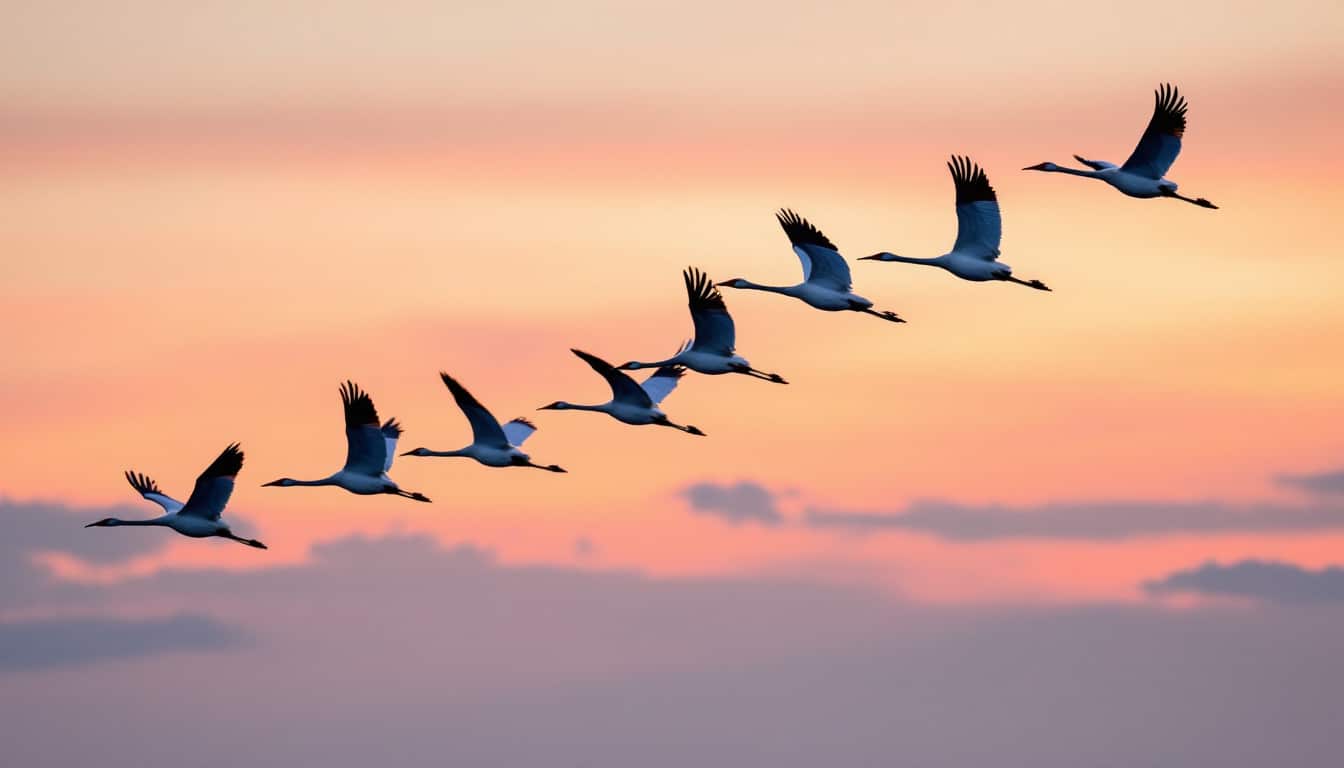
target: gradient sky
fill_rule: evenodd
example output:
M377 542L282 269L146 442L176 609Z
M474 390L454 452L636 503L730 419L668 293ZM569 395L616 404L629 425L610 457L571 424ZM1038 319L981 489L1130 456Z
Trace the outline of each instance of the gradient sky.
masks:
M79 703L112 740L125 709L194 703L220 716L249 693L240 680L166 699L189 668L251 669L269 677L278 717L301 718L311 696L341 697L385 676L396 639L359 636L306 663L304 644L362 619L322 575L331 570L410 562L360 592L399 633L453 636L470 619L474 641L448 644L459 655L488 650L498 676L457 658L421 680L401 669L379 701L398 714L435 700L431 688L470 690L444 711L464 731L539 728L524 747L482 737L423 756L468 764L528 765L557 754L581 765L630 765L645 733L666 761L802 766L841 742L834 765L886 764L890 735L974 697L984 738L951 753L926 734L920 764L1066 765L1070 754L1154 756L1108 749L1145 724L1107 709L1071 711L1071 736L1015 751L984 696L1021 647L1062 687L1070 677L1040 646L1073 653L1107 637L1096 686L1131 685L1115 708L1152 705L1139 681L1177 667L1192 632L1217 660L1188 671L1189 707L1206 712L1264 682L1231 670L1256 646L1314 626L1318 641L1293 641L1305 660L1344 634L1344 602L1330 566L1344 561L1344 357L1336 219L1343 205L1344 13L1335 3L1188 3L1086 9L1075 3L722 3L510 2L452 9L426 2L83 3L79 10L11 3L0 40L0 323L5 327L0 509L11 522L12 586L0 601L0 674L41 704L5 707L0 735L23 740L24 764L76 764L102 753L92 737L48 753L41 708ZM964 283L934 269L855 263L855 291L909 319L908 326L816 312L776 296L728 291L742 354L793 382L786 388L739 377L687 376L666 409L710 434L705 440L536 406L605 400L604 383L567 351L573 345L616 361L667 354L690 330L679 270L695 264L717 279L793 282L799 269L771 212L788 205L813 221L852 258L882 250L933 257L948 249L956 229L945 157L968 153L986 168L1005 214L1003 261L1056 291ZM459 448L470 431L435 374L449 370L500 417L535 417L529 452L571 474L488 469L465 460L399 458L392 476L435 504L258 486L274 478L329 475L344 457L337 383L351 377L406 426L403 447ZM1265 713L1251 705L1203 720L1174 705L1151 764L1327 765L1310 712L1343 679L1284 659L1263 671L1303 709L1253 749L1233 738L1195 743ZM1221 210L1125 198L1103 184L1018 170L1075 153L1123 162L1149 117L1153 87L1174 81L1191 102L1184 150L1170 176ZM115 505L124 516L149 516L120 474L136 468L176 495L231 440L248 453L228 514L269 552L149 530L79 530ZM841 680L788 718L823 712L858 691L848 724L760 746L778 711L754 699L740 730L720 729L695 706L695 682L807 697L809 677L838 666ZM701 609L728 634L680 652L677 634L603 634L570 622L693 622ZM360 749L286 749L254 722L246 745L208 760L368 761ZM609 750L583 751L582 724L622 710L621 699L665 693ZM421 582L463 576L551 617L486 621L480 595L455 583L440 601ZM908 664L947 664L953 649L976 661L923 704L902 699ZM315 738L344 722L365 722L373 740L401 738L361 704L301 724ZM1024 691L1015 718L1044 731L1067 691L1047 701ZM593 704L560 723L540 724L562 690ZM168 755L134 740L126 765L156 764ZM69 638L93 636L124 649L93 653ZM414 720L408 740L430 739L434 725ZM834 636L794 638L834 619ZM769 603L738 616L732 599ZM1226 643L1227 626L1258 639ZM248 603L273 584L285 594Z

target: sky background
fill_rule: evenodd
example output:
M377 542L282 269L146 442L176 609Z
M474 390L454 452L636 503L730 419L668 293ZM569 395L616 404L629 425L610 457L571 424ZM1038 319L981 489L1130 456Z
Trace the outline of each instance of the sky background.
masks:
M0 443L0 747L15 765L482 765L513 766L1098 765L1333 766L1344 632L1344 319L1334 222L1343 212L1344 13L1334 2L1130 4L1111 10L1066 3L710 3L679 4L330 2L8 4L0 34L0 398L8 411ZM665 407L709 438L534 408L552 401L601 402L609 393L569 346L617 361L665 356L690 330L680 269L784 285L799 271L771 212L788 205L817 224L851 258L881 251L935 257L956 233L947 155L976 158L997 190L1005 221L1002 260L1055 292L964 281L910 265L854 263L855 291L910 320L901 327L757 293L727 291L742 355L793 383L688 375ZM470 432L436 373L454 374L502 419L527 414L540 426L527 450L570 474L490 469L462 459L398 459L391 476L435 504L260 484L330 474L344 459L338 382L353 378L407 428L401 447L460 448ZM1166 80L1191 102L1184 151L1169 176L1221 210L1126 198L1096 182L1019 171L1043 160L1128 157ZM268 552L154 530L80 530L105 515L153 516L121 477L135 468L178 497L230 441L248 454L226 517Z

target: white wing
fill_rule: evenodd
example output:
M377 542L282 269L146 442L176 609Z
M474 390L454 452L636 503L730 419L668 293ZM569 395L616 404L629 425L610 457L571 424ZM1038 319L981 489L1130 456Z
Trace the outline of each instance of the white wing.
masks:
M520 446L536 431L535 425L527 419L521 418L516 418L501 426L509 443L515 447Z
M989 261L995 260L999 254L1002 231L1001 217L998 202L988 201L979 201L956 206L958 221L958 234L952 250L959 253Z
M988 261L994 261L999 254L1002 231L1001 217L996 195L983 170L969 158L954 156L948 164L954 183L956 194L955 208L958 220L958 234L952 250L958 253Z
M130 471L124 473L127 480L130 484L143 498L159 505L169 514L175 514L181 510L184 504L161 492L155 481L146 475Z
M848 264L831 241L812 224L791 210L785 209L776 214L777 219L792 243L794 251L801 263L805 281L846 292L852 288L852 279Z
M665 366L660 368L640 385L647 394L653 405L661 403L677 386L685 371L684 366Z
M386 453L383 472L390 471L396 452L396 448L399 438L403 431L399 423L395 418L390 418L381 428L382 436L383 434Z

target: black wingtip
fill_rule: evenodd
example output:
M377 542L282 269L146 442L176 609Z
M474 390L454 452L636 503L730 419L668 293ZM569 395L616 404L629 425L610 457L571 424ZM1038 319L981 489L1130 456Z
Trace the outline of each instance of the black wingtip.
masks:
M533 422L526 418L522 417L518 417L510 420L510 423L516 423L527 427L535 431L537 428Z
M383 434L395 438L399 438L404 431L402 426L396 417L391 417L382 425L381 430Z
M244 459L244 455L238 443L232 443L206 468L201 477L235 477L241 469Z
M1181 96L1177 87L1169 83L1162 83L1155 91L1154 113L1149 128L1155 130L1181 138L1186 126L1186 116L1188 109L1188 105L1185 99Z
M688 297L690 308L695 309L725 310L726 306L722 295L707 274L694 266L686 268L683 272L683 277Z
M133 471L124 471L124 475L130 485L139 493L143 496L152 493L160 494L162 493L156 482L147 475Z
M816 227L791 209L783 208L776 213L776 218L793 245L812 245L838 251L835 245Z
M347 380L340 388L346 424L347 428L362 426L379 426L379 420L370 396L351 380Z
M953 155L947 164L949 170L953 178L956 195L956 205L985 201L992 202L997 200L996 194L983 169L968 156Z

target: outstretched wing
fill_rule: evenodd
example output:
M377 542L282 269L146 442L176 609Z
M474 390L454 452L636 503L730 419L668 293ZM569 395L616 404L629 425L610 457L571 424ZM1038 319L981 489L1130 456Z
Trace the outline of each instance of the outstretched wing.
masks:
M685 367L677 364L672 366L663 366L641 384L642 389L646 392L653 405L658 405L674 390L685 373Z
M1078 162L1095 170L1105 170L1117 168L1115 164L1108 161L1100 160L1089 160L1075 153L1074 157Z
M643 407L652 407L652 402L647 393L630 377L607 362L595 356L577 349L570 349L574 354L584 360L598 373L604 377L612 390L614 400L624 402Z
M691 267L683 271L683 276L695 330L694 349L725 355L732 355L735 348L735 327L721 294L706 274L697 268Z
M146 475L127 470L124 474L129 483L143 498L159 505L169 514L175 513L182 509L183 503L162 493L155 481Z
M955 206L958 222L958 234L952 250L958 253L987 261L994 261L999 253L1002 229L1000 212L995 192L982 169L968 157L953 156L947 164L953 179L956 193Z
M473 432L473 442L479 445L507 449L509 442L498 421L481 403L454 378L441 371L440 375L443 382L452 394L457 404L468 420Z
M350 380L340 387L345 416L347 444L347 456L344 471L376 477L381 476L388 462L386 441L374 406L369 395Z
M849 266L830 240L813 225L791 210L783 209L776 214L777 219L792 243L795 252L802 264L805 281L821 285L836 290L848 292L853 286Z
M1187 103L1174 86L1165 83L1156 90L1154 112L1144 133L1132 154L1120 168L1124 171L1155 180L1164 177L1180 153L1186 122Z
M388 419L382 426L380 430L384 438L385 451L384 472L390 471L396 452L396 447L403 430L398 420L394 417Z
M182 516L189 516L218 521L230 497L234 487L234 481L243 464L244 454L236 443L228 446L201 474L197 479L191 495L178 513Z
M536 431L536 427L530 420L523 418L516 418L502 425L503 432L508 442L514 446L520 446Z

